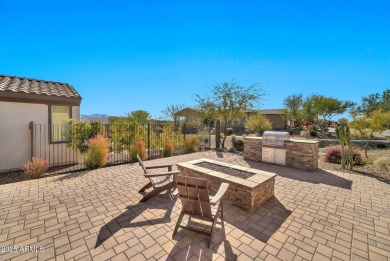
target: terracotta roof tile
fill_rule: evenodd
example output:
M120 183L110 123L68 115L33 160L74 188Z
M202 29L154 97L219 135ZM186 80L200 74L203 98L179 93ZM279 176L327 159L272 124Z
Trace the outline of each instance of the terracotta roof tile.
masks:
M81 99L81 97L77 91L70 85L66 83L55 82L51 81L40 80L13 76L0 75L0 92L12 92L16 93L37 94L62 97L76 98Z

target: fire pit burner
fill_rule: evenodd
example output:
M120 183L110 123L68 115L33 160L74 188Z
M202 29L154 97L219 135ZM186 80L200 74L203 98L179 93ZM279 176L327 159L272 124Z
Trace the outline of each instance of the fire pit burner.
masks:
M194 164L194 165L206 168L212 170L220 172L233 176L244 179L246 179L256 174L254 173L245 171L228 167L215 164L207 162L199 162L201 163Z

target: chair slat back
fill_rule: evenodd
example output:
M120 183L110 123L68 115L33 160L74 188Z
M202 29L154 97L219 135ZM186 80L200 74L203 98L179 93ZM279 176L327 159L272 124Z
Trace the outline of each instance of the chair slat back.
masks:
M179 195L182 204L183 210L189 214L195 215L207 218L212 218L211 205L210 205L208 185L206 179L192 177L186 176L178 175L175 176L175 180Z
M142 160L137 153L137 157L139 164L142 168L144 172L144 174L149 174L149 173L144 164ZM152 184L153 188L156 188L156 183L160 182L161 180L161 178L157 178L157 179L149 177L148 178Z
M140 166L143 168L144 174L148 174L148 172L143 162L137 153L137 158Z

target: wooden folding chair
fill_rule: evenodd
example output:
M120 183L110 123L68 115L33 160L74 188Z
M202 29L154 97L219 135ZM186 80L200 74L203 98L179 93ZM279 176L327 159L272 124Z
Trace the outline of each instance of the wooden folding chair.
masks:
M146 167L141 159L137 153L137 157L139 164L143 169L145 177L149 179L149 183L140 189L139 192L143 192L147 189L153 187L153 189L142 198L139 202L144 202L164 191L174 188L174 181L170 178L175 175L181 172L177 171L172 171L172 165L162 165L148 166ZM164 172L153 174L149 173L147 169L156 169L158 168L168 168L168 172Z
M227 183L222 183L217 193L214 197L210 197L208 187L207 180L188 176L177 175L174 177L178 193L178 195L182 204L182 210L180 214L173 233L173 237L177 232L179 227L195 232L207 235L210 237L208 244L208 248L210 248L219 212L223 227L223 207L222 198L230 185ZM185 214L191 217L212 222L211 230L209 232L204 230L194 228L188 225L186 226L180 225Z

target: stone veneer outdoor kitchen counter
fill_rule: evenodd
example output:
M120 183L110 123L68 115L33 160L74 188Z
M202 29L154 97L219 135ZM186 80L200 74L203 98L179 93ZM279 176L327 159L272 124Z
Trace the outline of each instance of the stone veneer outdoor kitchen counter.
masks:
M214 196L223 181L229 183L229 188L223 199L223 200L243 209L249 212L253 212L256 208L260 206L271 197L274 195L274 186L276 174L269 172L251 168L231 164L213 160L202 158L204 159L194 160L177 164L176 164L181 174L182 175L186 175L194 177L204 178L208 180L208 184L211 194ZM241 178L195 165L202 162L206 162L248 172L254 173L254 175L246 179Z
M285 166L303 170L308 171L315 171L318 167L319 141L313 140L303 140L291 139L285 142L285 147L276 147L264 146L277 149L286 149L286 162ZM262 160L262 137L243 137L244 145L244 149L243 156L245 160L259 161L260 163Z

